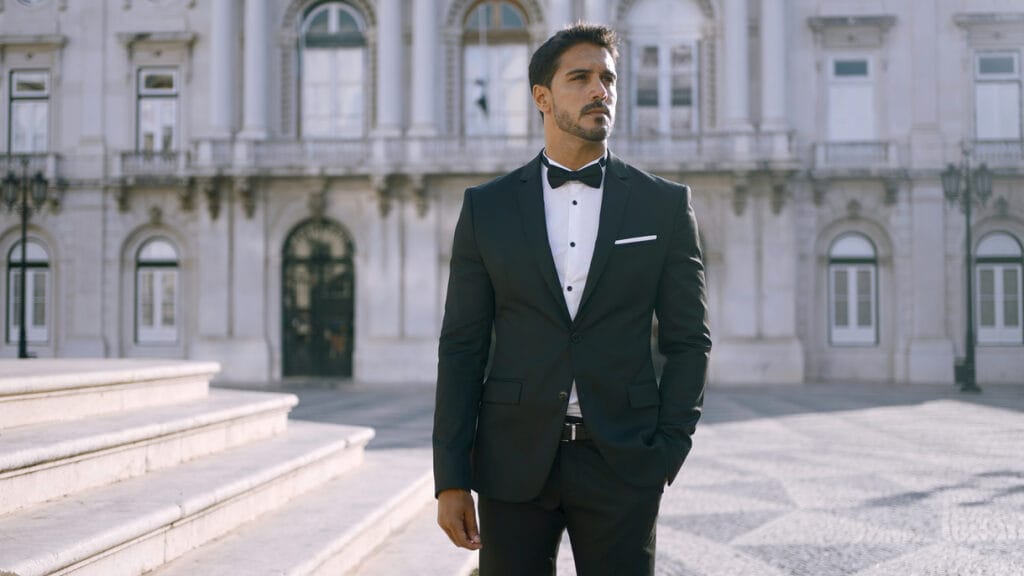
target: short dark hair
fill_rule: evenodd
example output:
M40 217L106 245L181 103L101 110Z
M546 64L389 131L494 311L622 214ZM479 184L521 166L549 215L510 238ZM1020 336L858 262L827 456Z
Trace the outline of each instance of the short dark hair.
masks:
M558 31L541 45L533 54L529 66L529 78L530 86L541 85L550 88L554 75L558 67L561 55L570 48L578 44L585 43L593 44L607 50L615 61L618 57L618 38L616 34L610 27L579 22Z

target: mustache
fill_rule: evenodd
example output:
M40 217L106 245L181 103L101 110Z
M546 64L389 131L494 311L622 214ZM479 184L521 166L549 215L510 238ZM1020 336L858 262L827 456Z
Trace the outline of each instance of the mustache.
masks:
M583 115L596 110L599 110L610 116L611 114L610 109L602 102L594 102L589 104L582 108L580 114Z

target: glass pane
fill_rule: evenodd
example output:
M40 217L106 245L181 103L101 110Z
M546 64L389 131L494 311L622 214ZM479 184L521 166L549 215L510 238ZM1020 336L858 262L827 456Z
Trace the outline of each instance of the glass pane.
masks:
M834 75L837 77L866 77L868 74L868 64L867 60L836 60L834 63Z
M349 48L336 50L333 56L334 79L335 85L333 91L336 98L333 123L335 135L345 137L360 137L363 132L364 89L363 48Z
M510 29L525 28L525 23L521 15L517 9L507 3L501 3L501 28Z
M466 28L478 30L491 27L490 26L492 15L492 6L484 4L480 6L470 13L470 14L466 21Z
M979 244L977 250L977 255L979 258L988 257L1017 257L1021 256L1021 246L1014 237L1009 234L1002 232L995 232L986 235Z
M11 102L11 150L15 153L31 153L48 152L48 100L17 100Z
M139 325L143 327L153 327L154 323L154 272L150 270L139 272L139 316Z
M14 72L12 75L12 81L14 96L44 96L48 95L48 72Z
M869 327L873 326L872 277L871 270L867 269L860 269L856 271L857 294L857 327Z
M338 12L338 31L344 33L359 32L360 30L358 22L352 14L345 10L341 9Z
M330 32L329 25L329 9L323 9L317 14L311 20L307 29L307 34L321 35L325 35Z
M162 238L157 238L147 242L139 252L138 261L141 263L150 263L159 262L164 263L177 261L177 251L171 243Z
M25 260L30 263L48 263L48 256L46 250L39 242L33 239L28 239L25 249ZM19 240L12 248L9 253L9 262L16 265L22 261L21 252L21 243Z
M175 86L175 75L170 72L146 72L143 77L144 79L143 88L147 90L174 90Z
M847 234L842 236L834 242L830 250L830 256L833 258L875 258L875 251L873 246L867 238L859 234Z
M978 65L979 74L986 75L997 75L1006 76L1016 74L1015 60L1012 55L985 55L979 56Z
M843 269L835 269L833 277L833 291L834 323L836 327L847 327L850 325L849 316L849 298L848 294L849 282L849 275L847 270Z
M32 306L31 325L34 327L42 327L46 325L46 272L34 272L32 275Z
M527 131L530 104L527 71L529 53L525 44L503 44L499 45L469 45L464 50L465 63L464 108L465 129L468 135L524 135Z
M166 270L161 274L161 325L164 327L173 327L175 324L175 298L177 274L174 271Z
M994 327L996 322L995 303L995 270L992 268L984 268L979 270L979 285L978 289L979 305L979 325L985 327Z
M21 290L21 275L20 270L11 270L11 280L10 284L11 288L11 306L9 315L10 319L10 325L16 329L20 325L20 316L21 312L20 308L22 291Z
M1020 326L1020 268L1010 267L1005 267L1003 271L1003 326L1007 328Z
M1021 138L1021 95L1019 82L1011 81L994 82L990 81L975 83L975 123L976 135L978 139L1017 140Z
M175 133L177 110L177 98L142 98L139 103L139 150L146 152L171 152L176 148Z

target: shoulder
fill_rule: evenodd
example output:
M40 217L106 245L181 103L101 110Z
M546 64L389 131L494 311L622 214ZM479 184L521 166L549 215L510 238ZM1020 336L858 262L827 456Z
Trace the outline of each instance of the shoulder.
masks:
M628 179L632 188L646 191L664 197L666 201L676 204L689 201L691 194L689 186L650 173L635 167L613 156L613 169L621 171Z

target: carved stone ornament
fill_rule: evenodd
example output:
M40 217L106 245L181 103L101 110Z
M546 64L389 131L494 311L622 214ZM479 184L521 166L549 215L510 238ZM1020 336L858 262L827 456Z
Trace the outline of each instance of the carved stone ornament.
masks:
M157 205L152 205L149 209L149 220L150 224L154 226L158 226L162 224L163 220L163 211L161 207Z
M326 216L328 202L327 201L328 180L324 178L320 187L310 193L307 205L313 219L318 221L323 220Z
M821 180L812 180L811 187L812 185L812 196L814 205L820 207L823 203L828 189L828 185L827 181Z
M207 206L211 220L217 220L219 216L221 207L222 196L219 178L209 178L201 181L201 187L204 195L207 201Z
M129 196L130 185L126 182L121 182L113 187L113 193L119 212L124 213L128 211L130 207Z
M430 198L428 189L427 189L424 175L419 174L410 176L410 181L415 202L416 203L417 213L420 218L425 217L429 209Z
M748 203L749 191L749 187L746 178L742 176L739 176L735 179L733 191L733 210L736 216L741 216L744 212Z
M772 182L770 201L771 208L773 215L779 215L783 209L787 195L787 187L785 181Z
M191 178L186 178L178 185L178 192L181 210L184 212L191 212L194 210L195 204L196 189L195 180Z
M240 199L243 211L247 219L253 219L257 205L255 187L251 177L244 176L234 178L234 189L237 195Z
M850 218L859 218L861 214L862 209L862 205L859 201L855 199L851 199L847 204L847 213Z
M995 201L993 206L996 214L1001 217L1008 217L1010 209L1009 201L1003 196L999 196Z
M387 218L391 211L393 202L392 194L388 186L389 175L375 174L371 176L371 184L377 197L380 214L382 218Z
M894 179L888 179L884 181L885 194L884 201L886 205L890 206L894 205L898 202L899 182Z

